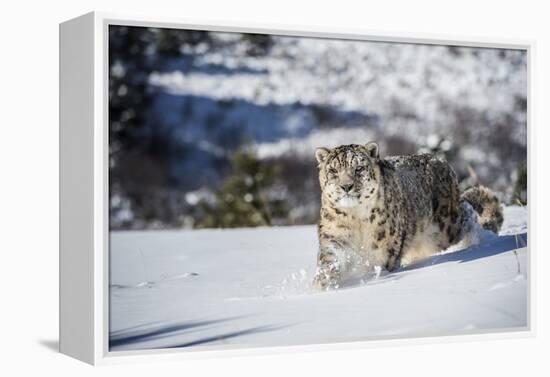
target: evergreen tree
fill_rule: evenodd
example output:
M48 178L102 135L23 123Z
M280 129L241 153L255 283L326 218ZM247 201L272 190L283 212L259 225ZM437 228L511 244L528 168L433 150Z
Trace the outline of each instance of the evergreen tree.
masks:
M273 225L274 219L286 216L288 210L285 200L273 196L273 187L277 173L277 168L272 164L263 162L255 157L251 152L240 151L235 153L231 160L231 170L225 178L216 193L216 206L202 204L206 214L202 220L198 223L196 227L223 227L221 228L268 226Z

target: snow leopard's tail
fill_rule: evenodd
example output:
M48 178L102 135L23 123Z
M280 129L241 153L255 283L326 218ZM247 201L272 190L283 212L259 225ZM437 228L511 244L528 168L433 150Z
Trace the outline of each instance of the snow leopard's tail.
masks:
M478 221L483 228L498 234L503 222L503 214L502 207L495 193L485 186L478 185L465 190L461 195L460 200L469 203L478 215Z

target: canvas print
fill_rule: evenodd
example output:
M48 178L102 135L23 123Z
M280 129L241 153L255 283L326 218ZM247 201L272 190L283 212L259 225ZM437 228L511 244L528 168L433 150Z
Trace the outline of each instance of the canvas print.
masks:
M527 52L520 49L485 48L179 29L110 25L108 31L109 157L109 351L122 351L181 348L190 350L297 345L521 330L528 327L529 288L527 142Z

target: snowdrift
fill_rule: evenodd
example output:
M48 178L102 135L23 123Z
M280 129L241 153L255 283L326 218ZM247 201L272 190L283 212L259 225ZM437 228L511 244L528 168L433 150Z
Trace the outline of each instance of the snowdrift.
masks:
M503 230L499 236L483 234L479 244L463 250L447 251L393 273L384 273L354 282L336 291L318 292L311 289L310 284L315 268L317 242L315 226L305 226L222 230L146 231L112 232L110 241L110 351L184 347L235 347L268 346L336 342L383 338L445 335L518 329L527 327L528 294L527 208L506 207Z

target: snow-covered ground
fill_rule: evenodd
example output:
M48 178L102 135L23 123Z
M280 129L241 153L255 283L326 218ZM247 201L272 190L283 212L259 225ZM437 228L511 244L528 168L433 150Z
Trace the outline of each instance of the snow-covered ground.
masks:
M527 326L528 285L527 208L506 207L503 230L499 236L482 235L480 244L464 250L444 253L398 271L354 282L336 291L318 292L311 290L310 283L314 272L317 249L316 230L314 226L304 226L224 230L111 232L110 249L110 346L112 351L160 348L214 346L271 346L361 340L376 338L458 334L501 329L515 329Z

